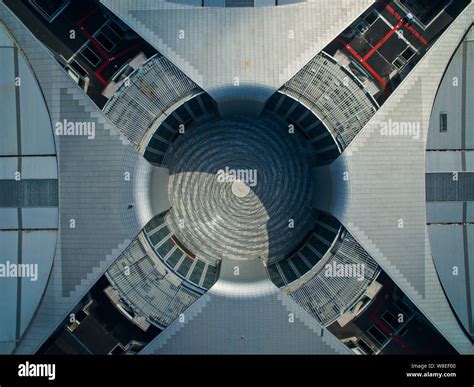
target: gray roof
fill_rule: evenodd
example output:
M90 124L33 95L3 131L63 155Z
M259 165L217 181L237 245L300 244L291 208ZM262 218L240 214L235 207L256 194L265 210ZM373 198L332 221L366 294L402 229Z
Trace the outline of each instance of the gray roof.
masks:
M465 336L450 307L438 278L432 257L428 233L425 195L426 141L431 111L442 76L455 49L474 20L474 5L470 5L452 25L388 100L354 139L341 157L329 166L315 169L315 180L322 179L316 202L322 208L335 214L355 239L391 277L450 342L462 353L474 353L474 347ZM95 123L95 139L79 136L56 136L55 141L58 164L59 192L59 213L58 235L51 275L42 301L16 352L21 353L34 352L151 218L170 204L154 197L166 198L167 170L153 167L140 157L128 141L60 67L49 52L0 1L0 17L23 50L42 90L52 124L64 120ZM262 102L298 71L330 41L373 2L348 0L303 3L298 6L245 9L180 7L174 4L148 0L101 0L192 79L219 101L221 88L231 85L237 76L242 87L235 87L234 96L244 95ZM207 294L200 298L146 348L143 353L349 353L347 348L270 282L260 261L224 261L220 278ZM422 138L385 136L380 133L381 124L389 121L420 122L422 129ZM17 255L18 232L5 231L0 237L5 250ZM3 209L0 223L19 228L18 220L10 209ZM0 172L7 175L18 161L13 154L13 159L6 158ZM8 131L6 152L14 145L13 135ZM45 220L48 224L54 220L55 213L48 213ZM328 182L327 176L341 176L340 181ZM125 172L131 172L131 181L124 181ZM233 275L236 264L241 269L238 277ZM184 30L185 39L178 39L179 30ZM346 183L342 177L347 170L350 180ZM240 34L249 45L241 45ZM38 216L33 207L29 216ZM75 228L70 227L71 218L75 220ZM6 39L0 32L0 43ZM38 239L27 246L38 245Z
M473 51L474 43L474 29L471 28L470 32L466 36L463 42L456 51L448 67L441 83L440 88L433 106L433 111L430 128L434 129L430 131L427 142L427 150L449 150L470 149L474 149L474 111L465 108L471 106L474 99L474 79L472 72L474 65L474 55ZM446 132L440 132L439 128L440 124L439 115L440 111L448 114L448 122L449 130ZM458 80L458 86L453 88L453 83L455 76Z
M299 307L293 300L283 293L268 279L265 268L259 259L247 261L223 260L220 278L211 289L188 309L171 325L144 348L140 354L351 354L352 352L313 318ZM234 276L234 266L240 267L239 276Z
M433 107L427 144L427 201L427 218L433 258L441 282L449 300L464 328L474 338L473 313L474 288L472 279L474 275L474 208L474 133L473 112L471 108L474 102L474 28L471 29L457 50L445 74ZM447 114L447 132L440 131L440 113ZM458 172L458 179L453 181L453 171ZM453 87L453 81L457 77L458 87ZM453 275L454 267L458 267L458 275Z
M34 71L44 96L52 123L64 120L95 123L95 139L89 139L84 136L56 136L59 177L59 232L52 270L44 297L28 330L16 349L18 353L33 353L62 321L70 310L90 288L156 212L157 208L166 209L167 204L156 203L151 196L157 189L157 184L166 190L168 174L159 172L142 158L96 106L62 69L46 48L40 43L4 5L0 2L0 18L19 44ZM124 180L125 172L130 172L130 181ZM70 219L75 219L75 228L70 227ZM154 179L161 179L159 185Z
M5 307L0 315L0 353L11 353L28 326L44 293L52 265L56 246L58 223L58 206L57 183L58 173L54 138L47 107L43 98L41 90L26 59L4 27L0 24L0 87L2 91L2 100L0 104L0 116L2 120L0 150L0 264L26 265L30 264L37 265L37 277L32 271L13 278L0 278L0 304ZM18 172L22 175L19 181L14 180ZM15 86L18 79L20 86Z
M244 100L254 99L249 108L256 106L266 101L270 95L295 74L327 44L372 4L373 0L347 0L310 2L287 6L247 8L197 7L179 5L159 0L100 0L104 4L215 99L221 103L220 88L231 86L231 90L224 93L227 99L231 93L237 99L242 95ZM240 87L233 87L234 78L239 78ZM178 38L181 30L184 34L184 39ZM222 102L219 109L226 111Z
M459 16L354 140L339 159L329 166L315 170L315 176L322 180L329 176L341 176L341 180L322 186L317 202L322 208L333 212L356 239L420 309L431 322L460 353L474 353L474 347L463 332L450 307L442 288L433 262L428 235L425 193L426 143L432 107L445 70L454 52L474 20L474 5L470 4ZM387 123L390 118L394 122L419 122L421 126L421 138L417 140L408 136L389 136L381 134L381 123ZM345 182L342 177L346 170L349 174L349 181ZM399 228L399 220L403 220L403 228Z

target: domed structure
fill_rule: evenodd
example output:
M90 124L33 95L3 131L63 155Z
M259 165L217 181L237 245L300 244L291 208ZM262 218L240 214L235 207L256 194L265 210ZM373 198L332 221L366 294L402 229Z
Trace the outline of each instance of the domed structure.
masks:
M387 354L431 352L436 354L473 353L471 293L471 191L469 86L472 61L470 41L474 7L470 0L432 2L365 1L254 1L94 0L51 3L3 1L0 5L1 84L3 129L0 155L0 278L0 291L5 310L0 317L0 353L186 354ZM63 38L74 31L76 39Z

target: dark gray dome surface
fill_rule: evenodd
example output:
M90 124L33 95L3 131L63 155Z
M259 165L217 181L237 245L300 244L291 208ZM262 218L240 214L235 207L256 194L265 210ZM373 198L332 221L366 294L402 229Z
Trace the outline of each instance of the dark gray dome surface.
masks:
M226 258L235 259L252 259L260 257L265 261L274 262L282 258L297 246L314 225L315 217L311 207L312 189L310 170L314 160L310 145L301 134L289 134L287 125L271 115L258 119L225 120L217 119L190 127L174 144L168 156L170 171L169 195L172 208L167 218L171 230L185 247L201 258L213 262ZM294 228L289 227L290 219L294 219Z

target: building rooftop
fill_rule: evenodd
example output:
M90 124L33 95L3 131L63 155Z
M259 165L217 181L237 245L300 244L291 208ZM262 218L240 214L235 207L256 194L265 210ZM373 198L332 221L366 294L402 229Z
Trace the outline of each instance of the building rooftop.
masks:
M326 1L210 1L89 0L41 10L26 0L0 2L0 81L2 128L0 154L0 270L19 264L38 264L37 282L21 276L0 279L0 303L7 305L0 317L0 353L75 352L72 338L83 343L80 353L207 354L282 353L304 354L399 353L426 351L427 336L414 333L423 326L446 353L474 354L472 312L474 264L472 260L474 206L471 110L474 3L467 1ZM71 43L58 32L73 29L80 38ZM109 311L88 316L88 305L94 303ZM395 310L408 319L405 324L394 322ZM83 316L71 323L70 314Z
M7 308L0 318L0 352L7 353L13 350L28 326L40 302L54 258L58 229L58 171L55 144L48 109L35 75L22 51L4 26L0 24L0 58L2 71L0 75L0 85L2 92L2 103L0 107L0 115L2 119L2 141L0 147L0 248L2 252L0 263L2 278L0 282L0 302ZM11 275L19 270L22 275Z

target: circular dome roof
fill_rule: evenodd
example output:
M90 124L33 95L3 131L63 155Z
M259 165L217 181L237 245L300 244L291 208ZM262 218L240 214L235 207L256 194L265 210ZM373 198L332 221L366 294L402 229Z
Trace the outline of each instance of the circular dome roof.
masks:
M171 207L169 221L170 227L181 242L198 256L215 261L225 258L236 259L252 259L260 257L270 262L282 259L314 225L314 214L311 208L313 189L309 172L314 162L310 144L299 133L289 133L287 124L271 114L258 119L242 119L236 120L216 118L196 125L187 130L186 135L180 137L169 151L170 184L169 189Z

